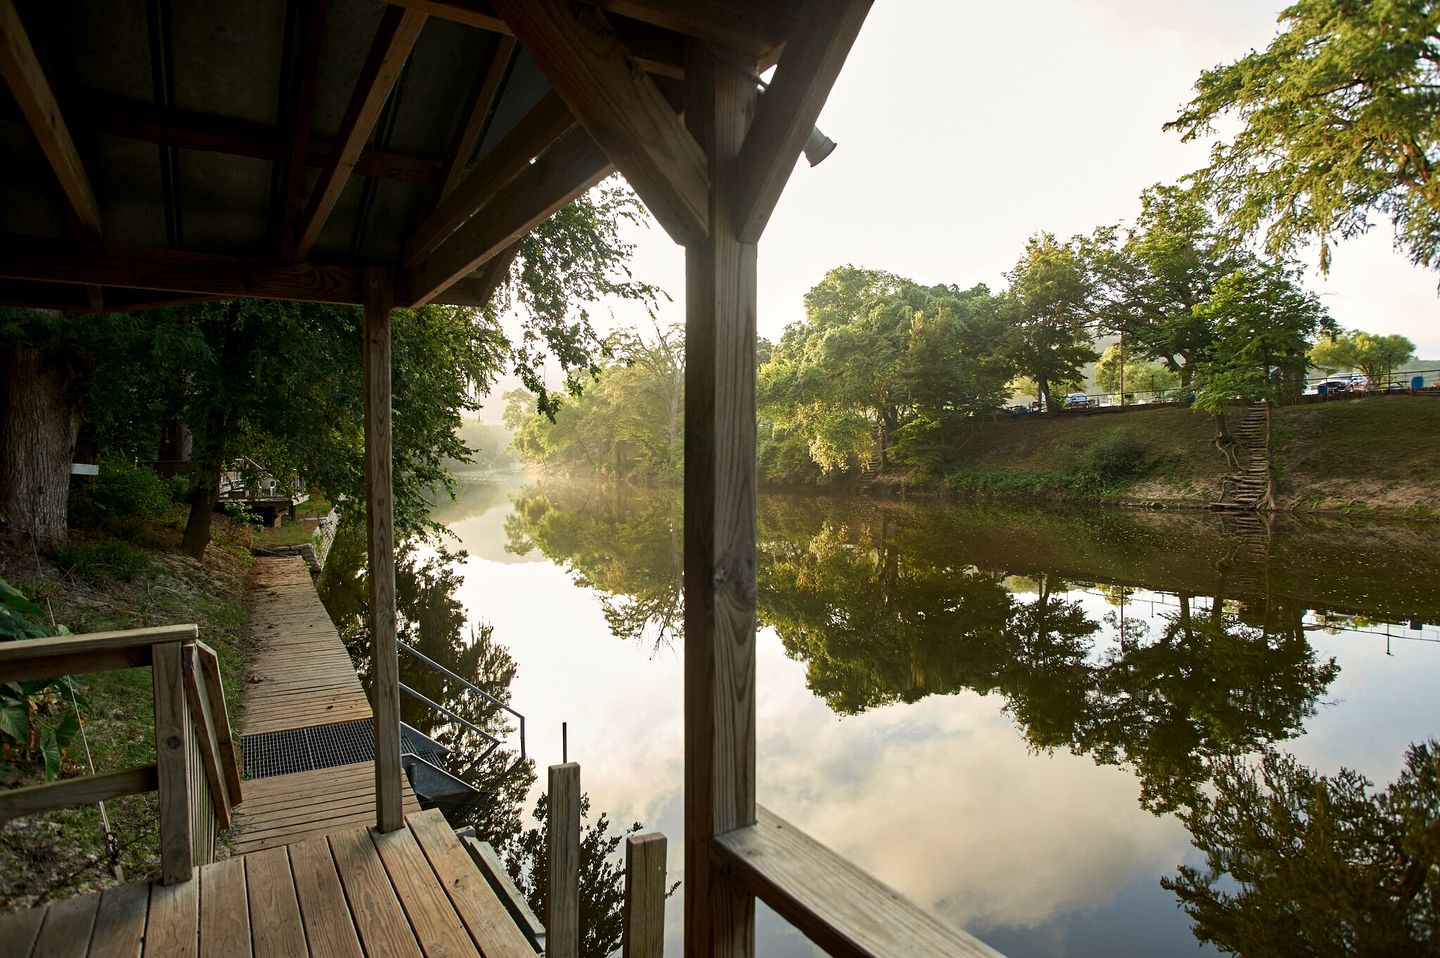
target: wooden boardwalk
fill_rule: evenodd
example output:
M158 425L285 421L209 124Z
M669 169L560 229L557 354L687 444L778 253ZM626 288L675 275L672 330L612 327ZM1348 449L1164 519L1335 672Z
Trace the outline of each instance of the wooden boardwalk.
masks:
M254 563L250 613L251 638L259 647L249 678L242 728L244 736L372 718L370 705L341 639L318 596L305 562L298 558L257 558ZM245 781L243 802L236 807L232 833L234 852L245 854L290 844L376 820L374 764L367 762ZM405 812L419 812L419 804L402 773Z
M406 829L382 835L360 827L203 866L194 880L173 886L127 885L24 912L0 916L0 956L201 956L313 955L319 958L360 958L364 956L535 958L534 952L437 810L409 815Z

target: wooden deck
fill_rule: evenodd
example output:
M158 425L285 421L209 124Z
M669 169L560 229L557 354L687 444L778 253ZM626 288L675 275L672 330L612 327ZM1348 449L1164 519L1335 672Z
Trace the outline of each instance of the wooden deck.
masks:
M252 638L260 647L250 673L242 726L243 736L371 718L371 708L345 647L318 596L305 563L300 558L256 558L249 620ZM376 822L374 764L367 762L245 781L243 803L236 807L232 834L234 850L241 855L278 847ZM419 805L409 785L401 776L406 815L419 812Z
M536 958L533 951L437 810L409 815L406 829L382 835L360 827L203 866L194 880L174 886L126 885L25 912L0 916L0 956L192 956L311 955L323 958L374 956L484 956L488 958Z

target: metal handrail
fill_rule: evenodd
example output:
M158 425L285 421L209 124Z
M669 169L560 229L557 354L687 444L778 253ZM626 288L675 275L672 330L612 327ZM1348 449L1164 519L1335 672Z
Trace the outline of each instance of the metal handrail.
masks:
M453 721L469 729L495 744L500 744L500 740L488 732L444 706L432 700L403 683L399 683L399 689Z
M495 706L515 717L519 722L520 754L521 759L527 758L525 735L525 717L514 708L420 652L403 641L397 641L398 648L436 671L467 688ZM453 714L436 705L448 714Z

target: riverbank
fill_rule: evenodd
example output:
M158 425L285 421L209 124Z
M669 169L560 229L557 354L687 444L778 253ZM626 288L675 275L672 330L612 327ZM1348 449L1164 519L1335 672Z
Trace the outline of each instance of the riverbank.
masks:
M956 455L956 464L943 479L912 474L866 485L868 491L929 489L985 498L1057 500L1080 499L1123 505L1174 508L1206 508L1220 499L1222 478L1231 470L1214 444L1214 420L1186 408L1137 409L1114 415L1030 415L977 424ZM1277 479L1277 511L1440 520L1440 398L1429 396L1383 396L1359 400L1275 408L1272 423L1272 457Z

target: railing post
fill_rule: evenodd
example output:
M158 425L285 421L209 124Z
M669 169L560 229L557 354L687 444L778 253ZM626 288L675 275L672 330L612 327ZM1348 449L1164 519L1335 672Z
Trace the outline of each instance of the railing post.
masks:
M662 833L649 833L627 837L623 941L623 958L663 958L667 841Z
M195 784L191 779L190 742L191 729L187 714L182 661L182 642L155 644L151 651L156 743L156 763L161 861L161 884L168 885L191 880L194 864L193 831L190 813L190 793Z
M384 268L370 268L365 271L364 310L364 393L365 471L368 553L369 625L372 644L372 663L377 829L383 833L404 827L400 756L400 719L395 596L391 410L391 315L393 304L392 274Z
M580 796L580 766L574 762L548 767L547 880L545 925L546 929L546 958L579 958L579 906Z
M686 324L684 491L685 690L684 841L685 953L690 958L748 958L754 954L754 898L712 867L712 837L755 822L755 418L756 244L741 240L735 220L735 160L745 137L756 95L752 63L721 63L709 46L690 40L686 50L685 123L708 158L710 236L686 247Z

